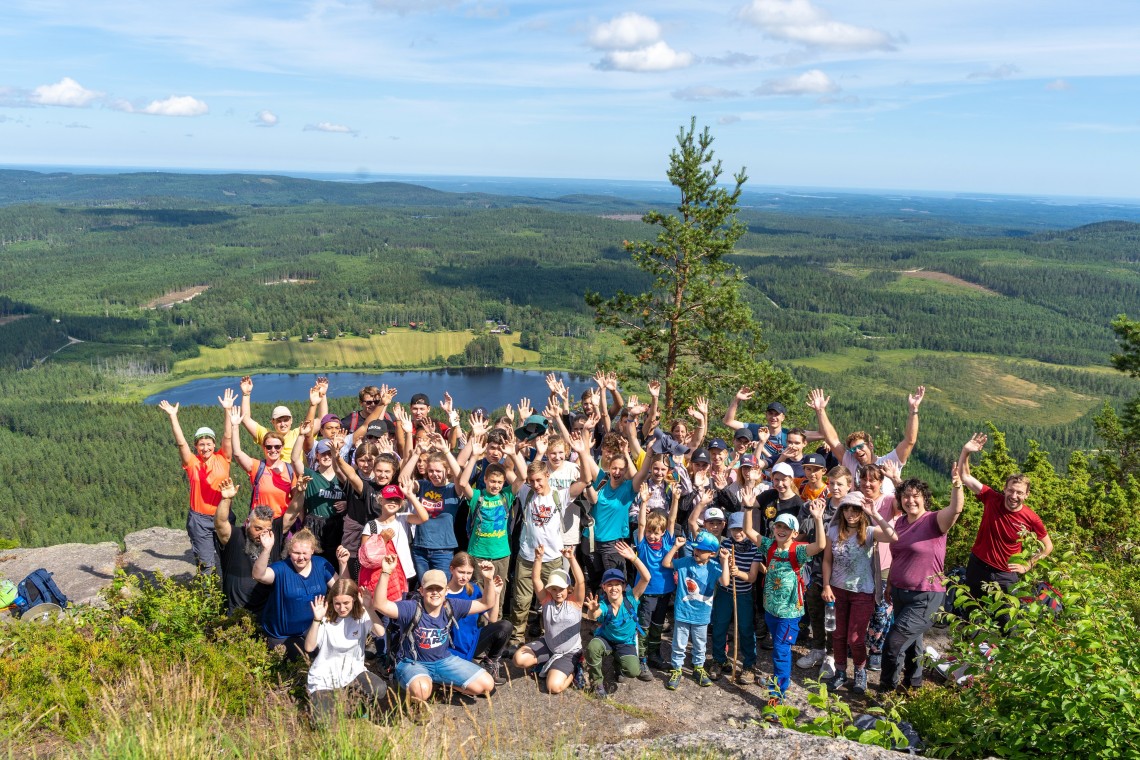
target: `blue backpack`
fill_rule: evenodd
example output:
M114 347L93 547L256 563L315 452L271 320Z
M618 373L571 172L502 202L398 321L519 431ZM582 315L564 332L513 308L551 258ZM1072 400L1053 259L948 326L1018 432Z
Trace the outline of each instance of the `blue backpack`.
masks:
M47 603L54 604L65 610L70 602L54 581L51 573L45 569L41 568L34 571L18 584L18 594L15 604L21 616L34 606Z

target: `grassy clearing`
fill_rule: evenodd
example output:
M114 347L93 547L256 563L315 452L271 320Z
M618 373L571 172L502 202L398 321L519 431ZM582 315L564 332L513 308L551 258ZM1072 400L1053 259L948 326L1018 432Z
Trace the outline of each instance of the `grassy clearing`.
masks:
M984 287L941 272L926 270L906 271L901 273L901 278L895 282L889 284L884 288L889 292L932 293L942 293L962 296L966 294L989 297L1001 295L996 292Z
M227 370L288 367L292 369L328 370L332 368L403 368L424 366L437 356L445 357L462 352L474 335L471 331L422 332L403 328L391 328L386 335L374 335L366 338L350 337L304 343L294 339L287 342L268 341L266 333L254 333L252 342L235 342L221 349L202 348L200 357L178 361L173 369L174 375L199 374ZM534 364L540 360L539 353L519 348L516 336L500 335L499 339L503 348L505 365Z

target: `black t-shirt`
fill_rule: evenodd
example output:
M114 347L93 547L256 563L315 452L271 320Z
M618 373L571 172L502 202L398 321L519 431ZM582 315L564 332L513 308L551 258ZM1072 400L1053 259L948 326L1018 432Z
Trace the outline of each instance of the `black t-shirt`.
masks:
M247 609L256 614L260 614L268 599L272 586L259 583L252 578L252 568L255 560L246 553L246 533L243 525L235 525L232 529L230 539L223 547L215 535L215 547L219 558L223 590L231 613L237 609ZM280 560L282 541L282 518L278 518L273 521L273 530L275 542L270 554L269 565Z
M379 496L383 487L362 476L362 491L358 494L350 484L345 490L346 508L342 523L341 543L354 557L361 543L363 527L371 520L380 517Z
M756 501L760 519L757 531L761 536L773 537L771 529L777 517L783 514L790 514L799 519L799 513L804 504L802 499L797 493L787 499L780 499L778 493L774 488L760 494Z

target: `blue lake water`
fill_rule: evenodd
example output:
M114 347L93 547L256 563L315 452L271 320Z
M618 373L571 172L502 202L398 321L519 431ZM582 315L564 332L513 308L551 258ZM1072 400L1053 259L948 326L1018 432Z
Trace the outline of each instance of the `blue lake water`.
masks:
M335 405L329 410L342 415L354 410L358 390L367 385L387 385L399 389L395 401L406 404L415 393L426 393L435 406L441 400L445 391L450 392L457 407L470 409L480 405L492 409L517 402L527 396L538 409L544 407L548 392L544 372L506 369L445 369L443 370L372 373L352 372L328 372L330 398L353 397ZM144 403L156 404L161 400L188 405L214 405L227 387L240 394L240 375L194 380L146 398ZM317 374L254 374L253 401L258 402L304 403ZM575 399L588 387L594 387L592 379L559 371L556 375L567 385Z

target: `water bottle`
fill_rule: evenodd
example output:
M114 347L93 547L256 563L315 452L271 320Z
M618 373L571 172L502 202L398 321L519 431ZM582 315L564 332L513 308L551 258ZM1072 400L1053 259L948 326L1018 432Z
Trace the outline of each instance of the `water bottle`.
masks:
M835 602L827 602L825 607L823 628L827 632L834 632L836 628L836 619Z

